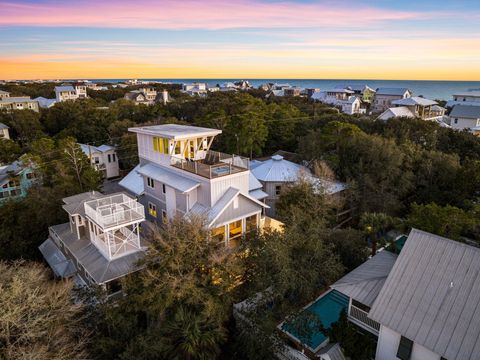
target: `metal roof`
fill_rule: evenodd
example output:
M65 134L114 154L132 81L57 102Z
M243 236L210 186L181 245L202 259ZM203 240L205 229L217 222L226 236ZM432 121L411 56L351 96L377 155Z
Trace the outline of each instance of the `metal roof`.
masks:
M455 93L453 94L454 98L456 96L461 96L466 97L470 96L471 97L480 97L480 91L466 91L468 92L463 92Z
M398 256L386 250L379 252L374 256L347 274L330 287L356 300L365 305L371 307L381 290Z
M128 131L144 134L162 137L176 140L183 139L189 139L193 137L211 136L215 136L222 133L222 131L215 129L192 126L183 125L175 124L166 124L162 125L156 125L152 126L140 127L129 128Z
M85 216L85 212L84 203L91 200L95 200L104 197L108 196L96 191L89 191L91 192L86 192L78 194L68 197L62 199L65 204L61 206L65 211L71 215L80 215Z
M393 101L392 104L395 105L412 106L416 105L425 106L435 105L439 104L435 101L427 99L420 97L415 96L407 98Z
M166 168L157 166L151 163L139 167L138 172L143 175L165 184L183 193L189 192L199 186L200 186L200 182L180 175L173 171L167 170Z
M31 102L36 102L36 101L27 96L22 96L24 97L12 97L4 98L0 100L1 103L12 103Z
M17 160L9 164L1 166L0 167L0 182L2 182L6 179L10 179L10 174L17 175L21 172L24 168L21 162Z
M258 180L253 174L250 170L249 177L249 191L252 191L257 189L261 189L262 187L262 185Z
M394 95L403 96L407 91L411 93L411 92L412 91L407 88L378 88L376 91L376 95Z
M48 108L52 106L56 103L56 99L49 99L42 97L36 97L38 98L34 98L33 100L38 102L40 107L44 108Z
M82 265L98 285L124 276L138 269L137 264L140 259L144 257L145 251L138 251L110 261L105 258L95 246L92 242L84 237L78 239L76 235L71 232L69 223L57 225L51 227L55 232L78 263Z
M92 145L84 144L79 143L80 146L82 151L88 156L92 153L97 152L101 153L112 150L115 150L115 147L108 145L102 145L98 147Z
M261 189L255 189L257 190L253 190L249 191L249 196L250 196L258 200L261 200L269 196L268 195L268 194Z
M400 106L402 107L393 107L386 110L381 114L379 115L377 119L386 120L397 117L403 117L414 118L415 116L409 108L404 106Z
M75 92L75 88L74 90L73 86L68 85L66 86L59 86L55 87L55 92L64 92L66 91L71 92Z
M297 180L302 173L306 175L310 175L310 171L305 167L294 163L284 159L281 155L274 155L268 160L264 161L253 169L251 171L255 177L259 180L263 182L292 182Z
M118 184L136 196L141 196L144 192L144 183L143 176L139 173L140 165L137 165L134 169L129 172Z
M455 105L452 110L449 116L452 117L456 117L467 118L476 119L480 118L480 103L479 106L463 105Z
M49 238L38 247L40 251L47 262L56 276L61 277L67 278L75 274L76 270L72 261L66 258L64 254L60 251L53 241Z
M370 318L449 360L478 359L480 351L480 249L413 228L404 246L369 314Z
M0 123L0 129L9 129L9 127L5 124L1 122Z
M345 360L345 357L339 343L331 343L319 350L316 354L320 359L321 360L325 359L334 360Z

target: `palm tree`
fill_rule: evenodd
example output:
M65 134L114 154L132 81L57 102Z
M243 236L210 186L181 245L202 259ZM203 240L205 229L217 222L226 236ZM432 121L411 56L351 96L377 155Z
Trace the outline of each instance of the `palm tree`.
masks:
M384 213L362 213L360 220L360 226L366 233L372 237L372 256L376 254L378 237L378 232L385 229L390 226L394 223L394 218L391 217Z
M209 359L216 358L220 352L220 344L225 340L226 336L224 328L217 323L214 319L207 318L202 314L191 310L184 306L180 305L176 310L175 314L162 325L160 344L161 348L162 358L171 359L185 359L189 360L202 359Z

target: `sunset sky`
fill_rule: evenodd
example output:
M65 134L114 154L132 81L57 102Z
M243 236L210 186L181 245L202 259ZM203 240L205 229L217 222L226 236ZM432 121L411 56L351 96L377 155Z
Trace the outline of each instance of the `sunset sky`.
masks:
M248 0L220 1L170 0L164 1L142 0L104 0L62 1L56 0L0 1L0 79L105 78L232 78L393 79L480 80L480 0L448 1L418 0L342 1L306 0L302 1Z

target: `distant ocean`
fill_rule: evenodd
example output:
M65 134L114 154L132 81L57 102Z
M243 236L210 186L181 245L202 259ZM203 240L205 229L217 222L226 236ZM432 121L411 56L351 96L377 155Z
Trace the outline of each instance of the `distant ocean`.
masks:
M338 86L343 86L349 84L365 84L374 89L381 87L403 87L411 89L416 96L423 96L430 99L446 100L450 100L453 93L469 91L480 91L480 81L437 81L381 80L344 80L328 79L316 80L294 79L243 79L249 81L255 87L268 82L275 83L287 83L293 86L297 86L305 88L310 88L331 89ZM205 82L212 86L226 82L234 82L241 79L138 79L146 81L158 81L168 83L172 83ZM90 79L93 81L120 82L128 79Z

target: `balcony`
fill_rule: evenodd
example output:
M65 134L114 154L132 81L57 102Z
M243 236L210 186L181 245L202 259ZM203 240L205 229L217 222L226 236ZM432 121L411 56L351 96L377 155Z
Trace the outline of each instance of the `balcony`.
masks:
M117 194L114 195L95 200L89 201L85 203L85 212L88 217L103 229L119 226L124 226L132 223L144 221L145 217L144 207L135 200L124 194Z
M132 231L125 227L122 227L113 232L108 232L102 233L91 239L94 244L106 258L110 260L141 250L140 241L138 231Z
M249 159L236 155L231 155L213 151L207 151L205 158L200 160L187 160L180 158L173 158L172 166L201 176L210 179L216 178L241 172L245 171L249 169Z
M352 304L350 307L348 316L350 321L359 326L372 333L377 336L378 336L380 328L380 324L372 319L368 318L368 312L365 311L357 307Z

